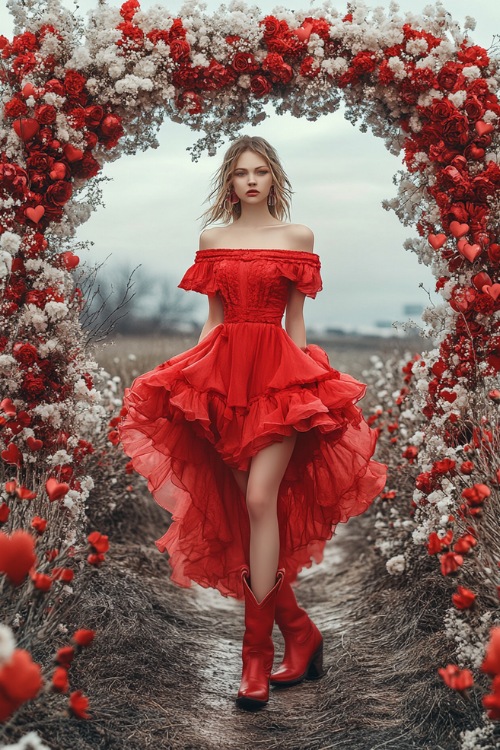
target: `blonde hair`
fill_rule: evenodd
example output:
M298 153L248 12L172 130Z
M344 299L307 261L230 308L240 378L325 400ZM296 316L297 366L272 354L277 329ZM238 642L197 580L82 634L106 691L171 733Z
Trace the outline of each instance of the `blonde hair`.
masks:
M239 157L243 152L248 150L259 154L264 157L271 172L273 180L275 199L275 204L268 207L271 215L282 221L285 217L290 218L290 207L292 191L290 182L281 164L276 151L263 137L244 135L233 142L224 155L223 161L211 181L213 188L205 202L210 201L214 198L213 205L197 218L204 218L202 229L208 225L221 219L227 224L241 215L241 203L231 204L227 199L233 173Z

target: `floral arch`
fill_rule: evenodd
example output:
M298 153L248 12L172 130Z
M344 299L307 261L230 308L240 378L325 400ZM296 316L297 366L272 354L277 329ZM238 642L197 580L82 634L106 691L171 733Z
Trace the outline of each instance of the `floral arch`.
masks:
M400 462L419 466L412 503L412 540L424 554L438 554L442 574L460 573L466 555L481 549L493 566L500 557L499 543L482 536L482 518L499 509L500 476L498 419L500 355L500 275L499 56L472 43L473 22L462 30L440 3L427 6L421 14L399 15L397 5L371 10L359 1L340 13L327 2L311 11L280 11L268 16L238 0L208 16L202 3L186 2L176 18L159 6L144 12L136 0L112 8L100 0L86 26L56 0L7 1L16 23L12 41L0 35L0 81L3 93L0 120L0 435L2 483L0 490L0 573L46 591L71 568L71 558L86 553L85 504L94 482L86 472L94 435L108 427L108 445L117 445L116 418L110 419L99 386L103 378L89 350L79 317L86 304L77 278L76 230L96 208L96 186L105 163L157 144L155 133L165 117L204 133L190 149L195 162L206 151L210 156L245 124L257 124L265 118L264 105L271 102L277 112L311 120L337 110L343 97L347 118L382 138L393 155L403 152L405 169L398 174L398 196L384 204L406 225L416 226L419 238L405 243L433 271L442 303L425 311L424 318L440 345L405 364L404 384L387 409L371 416L381 430L404 409L420 417L413 432L406 433ZM23 530L37 532L36 552L25 537L24 569L16 573L1 551ZM89 565L102 563L108 542L97 530L90 535ZM467 669L441 674L450 687L463 690ZM473 592L460 585L455 593L463 611L471 605ZM498 693L485 697L491 720L500 718ZM53 546L59 547L58 566L41 562ZM500 660L490 658L483 671L498 676ZM498 628L492 630L489 648L500 650ZM481 582L484 587L498 585L498 573ZM408 553L390 559L395 570ZM480 450L488 461L473 461Z

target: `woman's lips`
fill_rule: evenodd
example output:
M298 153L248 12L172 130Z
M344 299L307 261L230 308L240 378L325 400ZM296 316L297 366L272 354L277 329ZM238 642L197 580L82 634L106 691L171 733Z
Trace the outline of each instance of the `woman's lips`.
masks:
M257 194L260 192L255 190L254 190L247 191L246 195L253 194Z

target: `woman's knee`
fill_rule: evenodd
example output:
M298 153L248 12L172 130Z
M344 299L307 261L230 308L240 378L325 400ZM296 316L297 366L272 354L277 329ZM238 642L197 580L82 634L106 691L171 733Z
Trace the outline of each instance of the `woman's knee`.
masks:
M276 507L277 493L274 488L262 486L254 486L249 482L247 490L246 501L249 516L254 520L258 520L276 512Z

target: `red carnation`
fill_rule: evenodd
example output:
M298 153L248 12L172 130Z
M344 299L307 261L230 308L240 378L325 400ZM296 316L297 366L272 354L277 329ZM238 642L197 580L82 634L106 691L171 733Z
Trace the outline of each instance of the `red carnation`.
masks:
M28 112L28 108L24 100L19 95L15 95L12 99L4 104L4 112L6 117L15 118L24 115Z
M73 97L78 95L83 89L85 85L86 81L85 77L82 74L75 70L66 70L64 81L64 86L68 94Z
M22 344L18 342L19 343L14 344L12 351L14 358L20 363L26 366L32 366L33 364L38 362L38 353L36 347L29 343Z
M172 59L176 62L184 61L189 60L190 52L190 46L188 42L184 39L173 39L170 43L170 55Z
M40 124L46 125L55 122L57 114L56 108L52 105L46 104L42 104L35 107L35 117Z
M463 66L461 64L450 61L449 60L441 69L437 75L437 79L440 87L453 92L463 87L465 80L462 71Z

